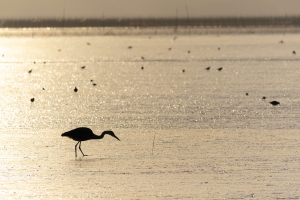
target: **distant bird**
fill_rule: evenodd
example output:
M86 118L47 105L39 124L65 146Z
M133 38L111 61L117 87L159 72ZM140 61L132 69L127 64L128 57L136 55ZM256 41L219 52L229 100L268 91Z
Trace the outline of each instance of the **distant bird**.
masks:
M45 88L42 88L42 90L45 90Z
M185 71L183 68L182 72L184 73Z
M85 69L86 66L82 66L81 69Z
M144 68L142 65L141 69L143 70Z
M90 45L90 43L88 42L85 44Z
M96 86L98 84L94 83L93 82L93 86Z
M85 156L86 156L81 149L81 142L83 141L95 139L102 139L106 134L111 136L115 138L120 141L120 139L115 135L113 131L106 131L102 132L102 134L98 136L99 135L95 135L91 129L86 127L80 127L75 129L74 129L64 133L60 136L65 136L78 142L75 146L75 157L77 157L77 146L79 143L79 149L84 157Z
M218 47L218 51L219 50L222 48Z
M32 73L32 69L28 71L28 73Z
M279 104L281 103L277 101L272 101L268 103L273 104L271 105L275 106Z
M206 68L206 70L210 70L210 66Z
M291 52L294 54L296 54L296 51Z
M35 60L33 63L36 64Z
M91 79L90 82L93 82L93 79Z
M132 46L128 46L128 49L132 49Z
M281 43L281 44L285 42L282 40L278 42Z
M143 56L140 58L144 60L145 59Z
M248 96L248 93L246 93L246 96Z
M264 96L261 98L264 100L267 98Z
M190 50L186 53L190 54L192 52Z
M224 68L221 67L217 69L219 70L217 71L220 71Z
M170 50L168 51L172 50L171 46L168 50Z
M76 86L74 89L74 92L77 92L78 90Z
M36 100L33 98L31 98L30 101L33 102Z
M43 63L46 64L46 62Z
M62 49L58 49L59 53L61 50Z

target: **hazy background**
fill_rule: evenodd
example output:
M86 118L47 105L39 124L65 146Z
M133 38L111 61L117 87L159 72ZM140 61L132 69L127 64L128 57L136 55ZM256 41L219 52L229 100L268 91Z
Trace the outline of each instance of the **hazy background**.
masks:
M300 0L150 0L78 0L21 0L0 0L0 18L54 18L61 18L65 15L66 18L80 17L84 18L115 17L122 17L126 18L130 17L176 17L176 15L179 17L190 17L231 16L241 17L242 16L273 16L296 15L300 15Z

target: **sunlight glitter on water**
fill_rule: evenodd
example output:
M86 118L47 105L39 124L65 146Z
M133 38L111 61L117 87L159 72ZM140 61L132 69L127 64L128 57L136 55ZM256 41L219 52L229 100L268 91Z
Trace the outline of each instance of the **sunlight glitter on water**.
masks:
M297 35L276 35L178 36L175 41L173 36L164 36L93 36L71 37L16 37L0 38L2 46L0 53L1 57L0 90L1 162L1 194L9 199L53 199L57 198L68 199L106 198L125 199L189 199L218 199L279 198L297 198L298 150L299 108L299 57L291 52L300 49L300 41ZM91 127L98 135L104 130L112 129L122 141L107 137L99 141L87 141L82 143L82 150L90 156L74 158L75 141L61 137L62 133L80 126ZM280 101L280 106L272 106L268 102L272 100ZM280 44L279 40L284 40L284 44ZM76 86L78 91L74 92Z

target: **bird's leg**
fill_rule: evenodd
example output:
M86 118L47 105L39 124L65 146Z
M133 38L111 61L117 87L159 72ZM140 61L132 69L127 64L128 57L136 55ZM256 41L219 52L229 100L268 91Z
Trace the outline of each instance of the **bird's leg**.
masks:
M75 146L75 157L77 157L77 145L81 142L78 142Z
M79 143L79 148L81 152L83 155L84 156L88 156L86 155L85 155L81 149L81 140Z

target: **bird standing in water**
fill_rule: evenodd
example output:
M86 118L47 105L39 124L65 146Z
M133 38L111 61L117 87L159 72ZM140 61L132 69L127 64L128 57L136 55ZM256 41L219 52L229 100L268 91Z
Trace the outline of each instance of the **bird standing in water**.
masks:
M86 156L81 149L81 142L84 141L94 139L102 139L106 134L111 136L117 139L118 140L120 140L114 133L113 131L106 131L102 132L102 134L98 136L99 135L95 135L91 129L86 127L80 127L75 129L74 129L64 133L60 136L66 136L78 142L75 146L75 157L77 157L77 146L79 143L79 149L83 155L84 156Z

